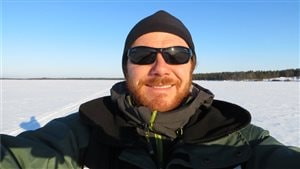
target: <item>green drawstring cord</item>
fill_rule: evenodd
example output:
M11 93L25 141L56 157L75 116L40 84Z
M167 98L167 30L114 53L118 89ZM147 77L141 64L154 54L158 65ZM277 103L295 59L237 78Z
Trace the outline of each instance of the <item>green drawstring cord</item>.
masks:
M157 116L157 111L153 111L151 115L149 127L150 130L153 130L155 120Z

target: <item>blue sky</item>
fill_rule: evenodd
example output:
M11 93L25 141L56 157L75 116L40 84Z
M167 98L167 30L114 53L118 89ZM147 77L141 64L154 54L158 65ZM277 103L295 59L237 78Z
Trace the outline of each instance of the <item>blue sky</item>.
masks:
M2 0L1 7L1 77L123 77L121 66L121 59L125 38L132 27L141 19L161 9L165 10L177 17L189 28L195 44L198 61L197 67L194 73L200 73L230 71L266 70L278 70L292 68L299 68L299 1L283 0L278 1L272 0L242 0L236 1L232 0L190 1L163 0L159 1L136 1L80 0Z

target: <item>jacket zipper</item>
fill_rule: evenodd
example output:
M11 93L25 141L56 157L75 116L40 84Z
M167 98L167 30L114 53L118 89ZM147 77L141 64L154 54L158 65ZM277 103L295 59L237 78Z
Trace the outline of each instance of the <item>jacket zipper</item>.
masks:
M163 165L163 145L162 136L158 134L155 134L155 138L156 146L157 153L158 167L161 169L162 169Z
M163 142L162 135L155 133L154 132L154 136L156 148L156 159L158 168L161 169L163 168ZM150 130L153 131L154 123L157 116L157 111L153 111L151 115L151 116L148 127L146 128L145 135L147 141L147 145L149 153L152 155L154 155L155 154L153 149L152 144L150 140Z

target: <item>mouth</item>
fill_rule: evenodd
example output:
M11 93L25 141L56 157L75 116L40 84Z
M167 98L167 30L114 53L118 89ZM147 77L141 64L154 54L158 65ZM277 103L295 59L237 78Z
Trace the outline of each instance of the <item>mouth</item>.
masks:
M170 92L170 90L177 86L177 81L168 77L163 77L165 78L160 77L156 77L154 78L150 78L145 80L142 84L148 88L151 92Z
M171 85L165 85L161 86L152 86L152 88L159 89L164 89L171 88L173 86Z
M175 85L147 85L148 87L156 89L167 89L172 87Z

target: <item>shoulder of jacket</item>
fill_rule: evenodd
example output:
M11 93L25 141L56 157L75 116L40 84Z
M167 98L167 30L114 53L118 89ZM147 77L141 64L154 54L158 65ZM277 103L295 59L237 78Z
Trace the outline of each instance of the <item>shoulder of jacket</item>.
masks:
M297 147L287 146L283 144L270 135L268 131L257 126L251 124L246 127L240 131L243 137L247 139L249 144L252 149L252 156L247 163L245 168L269 168L280 169L285 168L294 169L298 169L300 165L299 158L300 160L300 148Z
M77 143L80 149L81 148L85 147L88 143L90 131L87 125L86 125L81 121L78 113L73 113L69 115L67 115L67 116L54 119L49 122L44 126L32 132L30 131L21 133L20 135L21 137L32 138L39 138L42 140L51 140L54 142L60 140L60 141L64 140L65 141L73 139L73 140L77 142Z
M261 142L266 138L270 136L269 133L269 131L255 125L251 124L249 124L244 128L239 131L239 132L249 143L252 147L253 147Z

